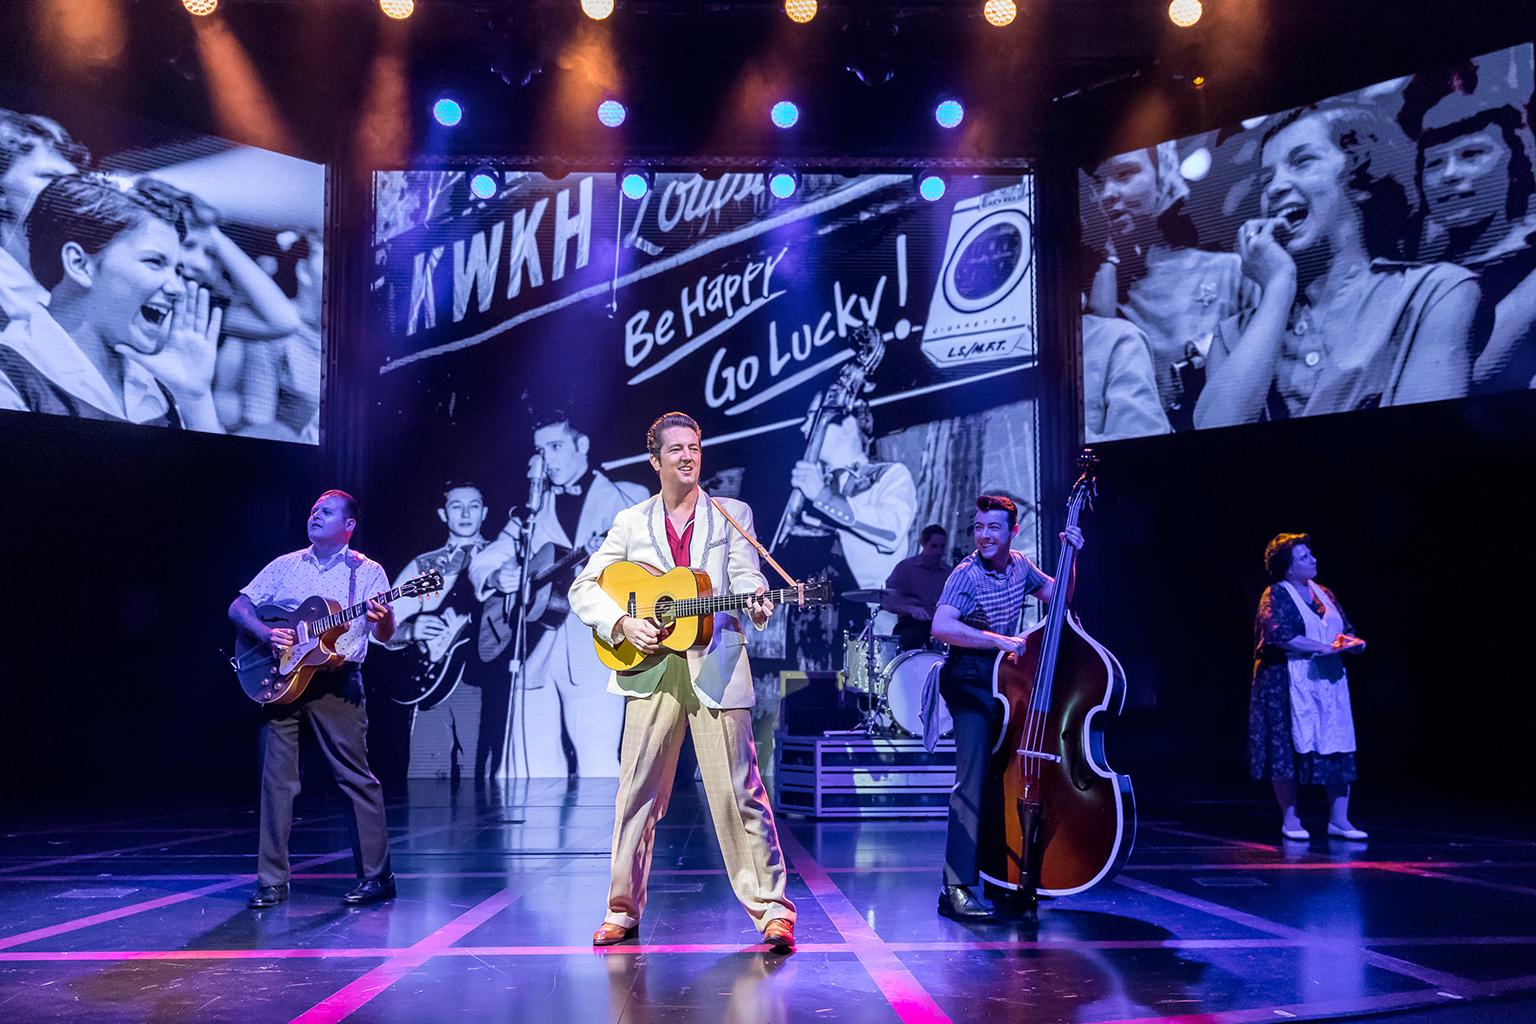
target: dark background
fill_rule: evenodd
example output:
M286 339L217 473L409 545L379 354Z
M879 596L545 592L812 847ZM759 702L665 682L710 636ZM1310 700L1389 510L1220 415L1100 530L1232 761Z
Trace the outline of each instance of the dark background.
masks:
M163 800L197 793L255 802L256 715L223 666L226 604L267 558L300 545L308 503L327 485L354 489L365 503L359 548L378 547L367 516L392 503L390 456L357 428L373 398L366 302L369 204L355 127L367 70L382 46L404 47L416 108L451 78L490 115L444 150L417 122L410 138L432 160L557 152L601 164L619 143L690 168L724 151L844 163L850 155L906 167L918 156L1031 162L1042 171L1042 241L1068 247L1076 216L1073 165L1087 153L1112 151L1313 99L1532 37L1531 12L1498 3L1224 4L1198 37L1172 42L1158 3L1047 3L1016 53L992 38L970 50L977 27L967 5L866 5L903 23L892 82L870 90L843 71L835 6L827 3L805 48L807 105L829 111L789 142L720 130L720 110L677 111L606 138L585 127L554 134L533 117L558 86L558 68L520 91L491 77L486 60L464 56L495 4L426 3L402 40L367 4L230 3L227 22L251 52L304 157L334 163L327 315L331 345L321 449L0 413L0 587L3 802L82 806L130 795ZM1077 590L1084 624L1125 662L1135 702L1110 744L1112 759L1146 793L1188 781L1241 781L1253 610L1262 587L1263 543L1280 530L1312 532L1324 582L1333 587L1371 647L1350 671L1361 744L1362 797L1530 804L1524 761L1535 708L1522 619L1532 564L1526 485L1536 460L1536 394L1515 395L1103 445L1102 489ZM199 131L219 131L178 5L133 3L123 55L104 70L65 82L40 40L38 3L8 7L0 51L4 75ZM720 24L689 20L679 4L635 2L625 30L651 39L633 49L626 90L636 96L714 96L784 22L777 4L746 4ZM1047 274L1041 297L1046 368L1058 381L1041 461L1047 514L1060 516L1075 442L1075 284ZM988 76L967 106L988 130L953 143L926 130L935 90L965 87L970 76ZM658 57L659 40L699 38L697 67ZM1202 58L1214 69L1205 91L1188 90L1179 75ZM1126 79L1053 104L1050 98L1118 76ZM555 20L568 5L532 4Z

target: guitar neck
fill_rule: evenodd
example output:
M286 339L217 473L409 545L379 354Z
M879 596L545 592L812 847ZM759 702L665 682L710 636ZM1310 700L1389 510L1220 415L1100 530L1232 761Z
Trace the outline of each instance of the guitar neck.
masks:
M752 601L763 596L776 603L798 603L801 591L795 587L768 591L762 595L742 594L715 595L678 601L671 607L672 614L676 617L700 616L717 612L743 609Z
M404 592L404 587L398 587L387 592L378 595L331 615L308 623L308 630L311 635L318 635L345 624L366 612L370 601L377 601L388 604L401 597Z

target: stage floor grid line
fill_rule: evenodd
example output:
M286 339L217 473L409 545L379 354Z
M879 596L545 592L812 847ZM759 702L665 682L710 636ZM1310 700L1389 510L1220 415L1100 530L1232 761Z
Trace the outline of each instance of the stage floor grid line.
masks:
M611 832L613 780L545 780L480 790L423 782L390 806L392 855L401 889L397 901L359 909L339 904L352 875L325 867L351 857L335 797L306 794L294 843L331 852L295 859L293 899L269 912L246 911L255 843L254 807L208 806L127 819L114 807L108 828L92 829L89 815L50 815L5 831L0 875L0 1015L3 1020L425 1022L468 1019L683 1024L720 1021L991 1021L1213 1024L1358 1016L1417 1024L1536 1020L1536 887L1525 884L1536 861L1511 859L1536 843L1530 823L1462 811L1429 831L1365 805L1358 815L1372 843L1267 843L1273 811L1264 799L1183 802L1143 821L1142 838L1173 841L1139 846L1121 878L1086 895L1045 903L1037 926L1015 920L965 927L934 914L944 836L942 822L779 819L801 947L793 956L771 953L731 894L698 789L681 784L656 842L652 897L636 943L593 950L588 937L603 915L608 870L598 851ZM115 839L126 845L90 851L90 843Z

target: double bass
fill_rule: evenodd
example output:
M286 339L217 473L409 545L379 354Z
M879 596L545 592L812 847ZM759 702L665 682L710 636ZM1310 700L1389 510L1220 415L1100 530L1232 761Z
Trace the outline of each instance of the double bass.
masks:
M1004 709L1004 726L993 752L1001 782L994 787L996 802L982 810L980 850L982 877L996 885L1055 897L1080 893L1111 879L1125 864L1133 846L1136 822L1131 778L1114 772L1106 762L1104 730L1124 707L1126 678L1117 657L1087 633L1065 599L1077 549L1064 542L1056 569L1057 591L1044 620L1027 630L1025 651L1015 657L1000 653L994 668L993 693ZM1080 474L1068 499L1066 523L1074 527L1096 492L1094 455L1086 449L1079 458Z

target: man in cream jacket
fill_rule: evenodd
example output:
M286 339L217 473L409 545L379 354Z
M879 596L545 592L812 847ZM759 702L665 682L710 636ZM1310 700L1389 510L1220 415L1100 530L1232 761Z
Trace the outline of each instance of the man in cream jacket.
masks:
M691 729L714 828L733 889L769 945L783 951L794 947L795 907L785 894L786 870L771 809L759 774L750 717L754 696L741 613L716 612L709 647L668 656L644 670L612 676L608 689L626 698L607 916L592 938L595 945L610 945L634 938L645 904L656 826L666 811L684 732ZM700 489L701 433L694 419L675 411L657 419L646 435L651 464L660 477L660 493L619 513L606 539L570 588L571 611L601 636L628 641L645 654L657 651L661 632L653 620L631 616L596 583L604 568L622 559L643 562L664 570L683 564L708 572L715 594L761 594L768 590L754 549L721 512L722 507L746 530L752 530L751 509L741 501L708 498ZM751 602L746 614L760 630L774 608L766 597Z

